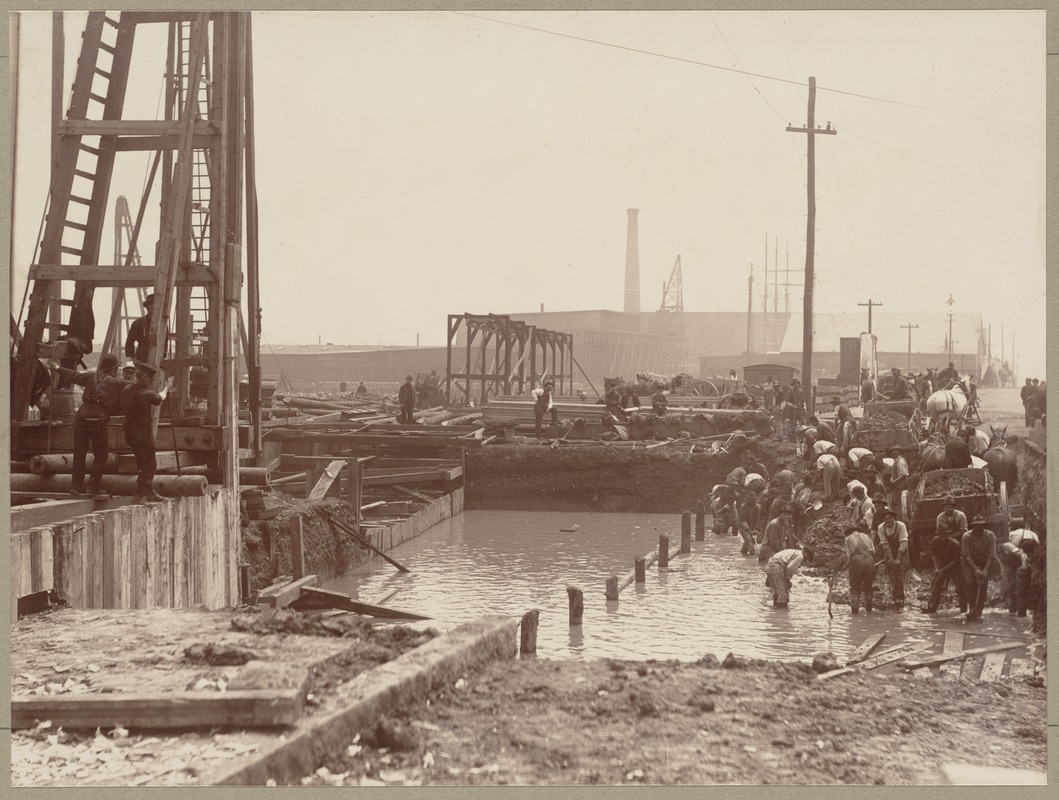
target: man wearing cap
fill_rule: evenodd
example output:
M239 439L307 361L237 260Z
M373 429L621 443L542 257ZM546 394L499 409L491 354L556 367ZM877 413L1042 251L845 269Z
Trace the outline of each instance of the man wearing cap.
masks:
M903 567L908 558L908 533L905 524L897 519L897 512L890 506L882 511L883 522L877 527L875 542L878 550L882 552L891 585L892 601L897 609L903 608L905 601Z
M148 294L143 303L145 311L143 316L133 321L130 326L125 345L125 357L138 362L146 362L148 355L148 341L155 300L155 294ZM161 345L164 353L164 341Z
M410 374L406 376L405 383L400 386L398 397L400 412L397 419L398 424L414 424L414 412L416 401L416 390L413 382L413 378Z
M765 568L766 576L766 584L772 588L773 594L773 608L788 608L791 578L798 571L804 560L811 559L811 552L805 546L795 543L792 547L784 549L769 557Z
M951 580L954 584L961 612L967 612L967 602L961 558L961 537L967 529L967 519L965 514L956 508L954 498L946 497L943 503L943 510L936 519L936 534L931 543L931 553L935 574L927 607L922 610L926 613L934 613L938 610L941 598Z
M868 532L868 527L863 521L845 530L844 551L845 561L848 568L848 577L850 589L851 614L859 615L860 598L863 597L863 605L866 612L871 612L873 605L873 584L876 570L875 561L875 548Z
M978 515L970 522L970 529L961 536L961 559L963 567L969 610L966 618L967 622L980 622L988 591L989 571L994 566L1000 566L996 550L996 542L994 533L987 529L985 519Z
M164 401L172 384L171 377L159 393L149 388L158 372L148 364L140 363L136 369L135 381L124 386L121 393L121 406L125 417L124 430L125 438L135 456L138 472L136 492L132 501L158 501L162 499L153 489L153 481L157 467L152 424L152 407L159 405Z
M799 379L792 379L786 398L792 407L794 423L799 424L802 422L804 411L804 398Z
M70 493L76 496L85 493L95 496L105 495L100 483L109 457L108 430L109 417L118 410L123 383L117 376L118 356L108 353L101 357L98 369L80 372L57 366L56 371L64 378L83 387L82 401L74 417L73 430L74 440L71 488ZM88 447L91 443L93 459L87 490L84 484Z
M1026 529L1018 529L1010 533L1008 543L1019 549L1022 554L1018 570L1015 575L1015 593L1014 598L1018 616L1025 616L1030 602L1031 582L1034 558L1038 553L1039 539L1036 533Z
M531 394L534 398L535 433L537 439L543 438L541 425L545 413L550 411L552 430L558 423L558 411L553 404L552 395L554 383L549 379L544 381L542 387L534 389Z

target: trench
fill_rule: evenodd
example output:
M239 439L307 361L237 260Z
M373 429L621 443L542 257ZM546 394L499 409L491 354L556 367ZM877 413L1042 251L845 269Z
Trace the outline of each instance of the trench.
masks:
M789 609L772 609L771 591L764 586L764 571L755 558L740 555L738 537L718 537L708 530L704 541L692 541L692 554L673 557L667 570L649 566L644 584L630 584L615 601L605 601L605 578L630 572L635 558L656 550L659 534L669 534L672 551L680 544L680 514L471 511L440 523L421 536L392 549L389 553L412 571L403 574L376 560L325 584L325 588L345 592L368 603L386 598L386 605L432 617L429 622L415 624L444 631L489 612L519 616L534 608L540 611L536 655L554 659L696 660L710 652L721 659L728 653L751 658L804 659L827 649L843 658L872 633L887 632L886 645L937 640L944 629L968 631L956 609L931 617L912 608L852 616L847 605L833 605L834 619L828 617L826 580L799 573L794 576ZM987 609L984 621L973 633L989 645L988 634L1030 633L1028 621ZM569 626L566 585L575 585L585 593L582 625Z

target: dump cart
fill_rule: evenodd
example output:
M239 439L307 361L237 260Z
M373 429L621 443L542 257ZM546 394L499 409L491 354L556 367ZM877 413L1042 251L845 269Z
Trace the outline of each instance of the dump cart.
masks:
M991 522L990 526L1000 542L1005 541L1011 528L1011 515L1004 481L995 491L990 476L986 468L936 469L923 474L914 490L903 492L901 516L909 521L909 554L914 568L930 564L930 549L936 530L937 517L944 509L945 500L950 497L955 501L955 507L966 515L969 523L979 514L984 518L999 516L999 524Z
M910 431L905 428L878 430L863 430L858 427L853 436L853 446L868 448L878 456L887 452L892 447L899 447L907 453L916 453L919 449L918 443Z
M888 411L895 414L899 414L906 418L910 419L914 413L915 409L919 407L919 401L912 399L906 400L898 400L878 401L868 402L863 404L863 417L869 418L874 415Z

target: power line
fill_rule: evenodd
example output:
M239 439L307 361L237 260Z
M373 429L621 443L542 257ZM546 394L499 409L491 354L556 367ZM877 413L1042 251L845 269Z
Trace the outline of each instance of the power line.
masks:
M745 70L638 48L550 30L466 12L452 12L468 17L554 36L640 54L713 69L804 87L808 85L799 81ZM967 119L1014 127L1021 127L1009 122L982 117L880 97L822 86L816 86L818 90L920 110Z
M786 118L777 111L767 99L753 81L749 74L745 73L752 87L770 109L782 120L786 121ZM711 12L710 18L722 40L735 59L737 64L742 67L738 57L733 49L730 45L716 21L715 17Z

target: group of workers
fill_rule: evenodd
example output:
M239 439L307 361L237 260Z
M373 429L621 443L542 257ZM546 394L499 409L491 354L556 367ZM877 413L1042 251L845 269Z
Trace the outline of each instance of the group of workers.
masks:
M1046 407L1046 383L1034 378L1026 378L1024 386L1020 389L1020 396L1025 412L1025 427L1033 427L1037 420L1045 421Z
M132 322L125 345L126 356L133 360L118 374L120 359L110 352L101 356L97 369L78 371L49 362L49 370L63 379L83 387L82 402L75 413L73 422L74 446L70 494L105 497L102 480L109 456L108 426L111 416L122 415L124 419L124 437L134 455L138 471L134 502L157 501L161 499L152 485L157 467L152 415L153 407L162 405L172 385L171 377L159 392L150 388L156 377L158 370L146 363L148 348L148 335L154 303L154 295L148 295L144 302L145 314ZM92 466L85 484L87 456L90 448L93 456Z

